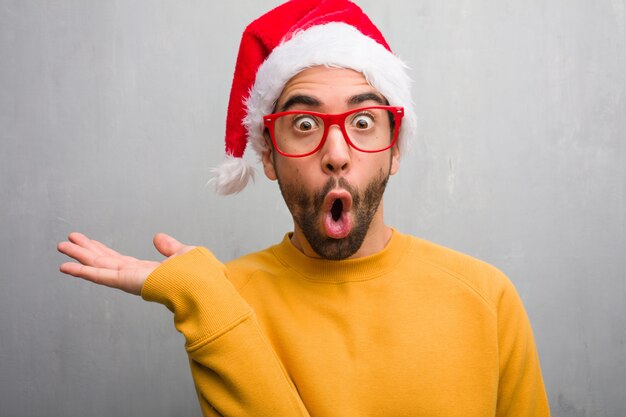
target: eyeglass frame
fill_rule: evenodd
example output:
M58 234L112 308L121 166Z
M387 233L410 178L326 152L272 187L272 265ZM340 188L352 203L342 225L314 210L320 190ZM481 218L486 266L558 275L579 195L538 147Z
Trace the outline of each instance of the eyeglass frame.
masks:
M287 157L298 158L309 156L319 151L324 145L327 139L330 126L335 125L339 126L345 140L349 146L361 152L368 153L375 153L382 152L391 148L396 144L398 137L404 112L404 108L400 106L394 106L381 105L377 106L371 106L361 107L337 114L329 114L317 112L301 110L288 111L270 114L263 116L264 127L268 129L271 140L275 150L280 154ZM279 149L275 138L274 129L274 123L278 118L290 114L304 114L314 116L320 118L324 124L324 130L320 142L315 149L304 154L295 155L286 153ZM368 109L381 109L389 111L393 116L393 137L389 145L384 148L375 150L365 150L358 147L351 141L345 127L345 120L350 115Z

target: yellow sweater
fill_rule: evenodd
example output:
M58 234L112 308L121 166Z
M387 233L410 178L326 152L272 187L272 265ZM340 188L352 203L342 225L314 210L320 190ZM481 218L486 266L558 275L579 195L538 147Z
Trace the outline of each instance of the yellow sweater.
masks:
M496 416L550 416L531 327L515 288L501 272L481 261L395 231L386 248L378 254L353 260L333 261L309 258L296 249L287 236L280 244L223 265L203 247L166 262L150 275L141 292L146 300L161 302L174 312L175 327L184 334L192 372L204 416L331 416L348 417L371 416L477 417Z

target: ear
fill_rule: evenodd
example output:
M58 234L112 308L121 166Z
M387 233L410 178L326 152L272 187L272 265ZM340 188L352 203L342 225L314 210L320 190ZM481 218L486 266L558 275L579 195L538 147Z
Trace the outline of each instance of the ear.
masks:
M399 169L400 157L400 152L397 143L391 148L391 160L390 175L392 175L396 174Z
M277 179L276 171L275 170L273 154L274 150L270 139L266 130L264 134L265 144L265 150L263 151L261 159L266 177L273 181Z

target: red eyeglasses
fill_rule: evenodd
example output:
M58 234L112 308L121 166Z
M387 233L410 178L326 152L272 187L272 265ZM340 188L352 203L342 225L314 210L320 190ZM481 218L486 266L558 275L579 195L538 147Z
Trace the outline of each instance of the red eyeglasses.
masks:
M359 151L369 153L381 152L390 148L396 143L404 111L403 107L387 106L371 106L351 110L340 114L328 114L298 110L276 113L264 116L264 125L268 129L274 148L282 155L289 157L303 157L313 154L323 147L327 137L330 126L337 125L341 130L346 141L350 146Z

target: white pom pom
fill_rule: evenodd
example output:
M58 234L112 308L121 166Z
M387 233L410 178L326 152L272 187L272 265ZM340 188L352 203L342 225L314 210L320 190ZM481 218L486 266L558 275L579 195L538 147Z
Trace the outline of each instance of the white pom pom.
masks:
M217 168L211 169L215 176L208 182L214 185L216 192L221 195L228 195L238 193L244 189L250 179L254 180L255 172L253 166L243 159L227 155L224 161Z

